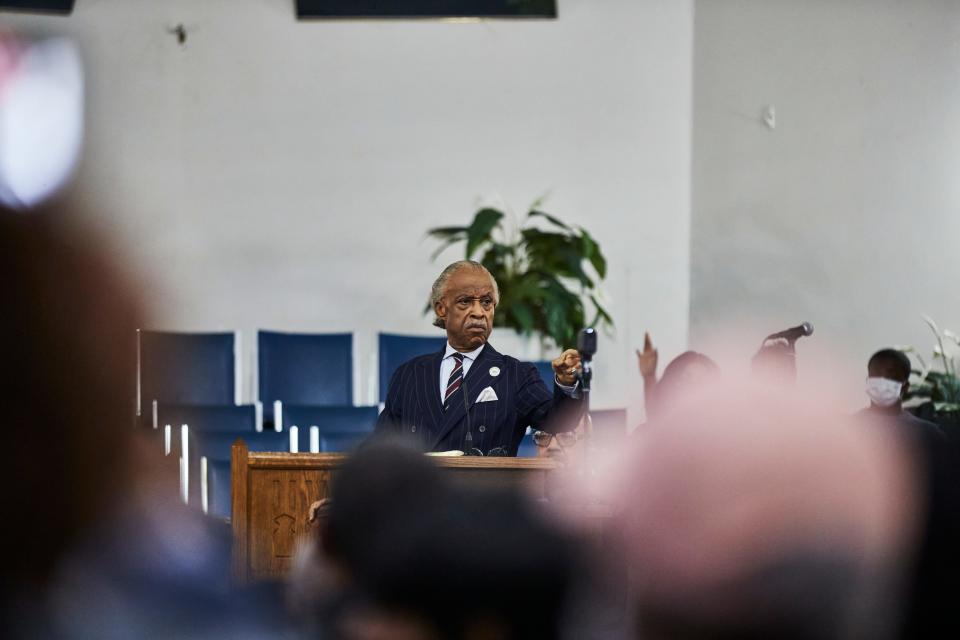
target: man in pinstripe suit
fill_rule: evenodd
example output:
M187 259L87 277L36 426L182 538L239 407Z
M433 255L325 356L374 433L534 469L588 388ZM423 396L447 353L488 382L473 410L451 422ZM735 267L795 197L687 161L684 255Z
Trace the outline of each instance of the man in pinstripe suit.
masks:
M488 342L499 294L496 281L480 263L461 260L448 266L434 282L431 299L436 316L434 324L446 330L448 341L444 351L417 357L403 364L394 372L376 429L378 434L397 433L410 437L425 451L461 450L472 455L515 455L527 426L554 432L575 429L581 404L578 397L576 375L580 367L579 354L571 348L552 362L556 377L553 393L549 392L533 365L499 353Z

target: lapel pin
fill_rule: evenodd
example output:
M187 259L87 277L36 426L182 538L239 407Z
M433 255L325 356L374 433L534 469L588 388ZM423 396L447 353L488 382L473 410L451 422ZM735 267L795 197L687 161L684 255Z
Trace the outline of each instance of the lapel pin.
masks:
M499 376L500 372L500 370L498 367L494 366L489 369L489 372L490 376L495 377Z

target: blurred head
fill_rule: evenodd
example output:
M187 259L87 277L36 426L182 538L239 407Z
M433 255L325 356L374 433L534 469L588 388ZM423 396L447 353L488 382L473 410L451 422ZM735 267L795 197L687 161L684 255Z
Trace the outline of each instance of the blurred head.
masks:
M459 261L448 266L435 281L432 290L431 300L436 317L434 323L438 327L445 328L450 346L460 351L471 351L486 343L493 327L495 308L499 301L499 292L497 284L490 272L478 262L470 261Z
M873 354L868 362L868 376L873 377L879 377L898 382L904 385L908 383L911 370L911 364L907 355L901 351L893 349L883 349Z
M796 379L796 355L792 346L784 342L774 342L763 345L752 358L751 365L753 373L767 383L782 384L793 384Z
M866 383L866 391L874 406L885 408L892 407L899 407L909 387L909 378L911 370L911 365L909 359L903 352L893 349L882 349L874 354L868 362L868 377Z
M612 485L617 487L626 555L634 571L641 632L648 638L800 638L881 637L896 624L896 590L905 555L912 549L918 512L917 469L911 456L891 434L839 419L839 414L780 388L725 382L707 390L646 429Z
M327 549L344 563L358 592L375 607L374 615L364 614L367 619L390 620L407 629L419 628L418 638L554 638L574 569L571 542L518 491L456 483L421 454L394 446L373 446L361 450L341 468L331 496Z
M140 315L127 287L88 235L66 226L63 213L51 205L26 214L0 209L0 294L5 310L0 316L0 402L4 407L4 446L12 453L0 468L4 513L13 514L22 525L8 528L7 541L16 552L4 563L7 576L15 581L43 583L61 557L88 527L101 518L128 484L130 456L125 454L132 440L135 369L134 338Z
M657 384L653 402L648 403L654 414L659 413L688 397L691 393L703 388L706 384L716 381L720 375L720 370L717 364L704 354L693 351L686 351L675 358L667 365L660 380Z

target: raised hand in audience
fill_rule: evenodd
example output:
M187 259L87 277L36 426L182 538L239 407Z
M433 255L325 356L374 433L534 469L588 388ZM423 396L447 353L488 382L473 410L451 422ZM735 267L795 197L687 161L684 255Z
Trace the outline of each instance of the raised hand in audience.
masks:
M650 380L655 381L658 362L658 353L657 349L653 347L649 332L645 332L643 351L637 349L636 352L638 360L638 364L640 372L645 381Z

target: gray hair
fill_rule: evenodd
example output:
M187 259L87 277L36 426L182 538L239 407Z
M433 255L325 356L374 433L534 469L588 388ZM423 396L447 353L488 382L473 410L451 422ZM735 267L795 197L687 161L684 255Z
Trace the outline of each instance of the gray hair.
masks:
M499 288L496 280L486 267L477 261L469 260L460 260L449 265L444 269L434 282L432 287L430 301L431 308L435 309L436 305L444 296L449 279L453 274L462 268L471 268L483 272L490 278L493 288L495 305L499 303ZM441 328L445 328L445 321L436 315L432 325Z

